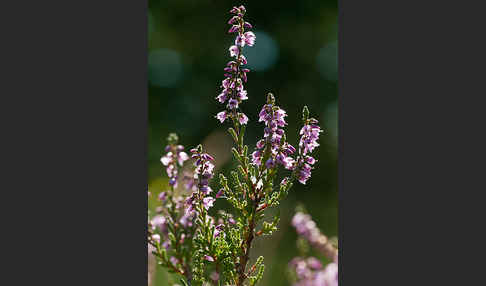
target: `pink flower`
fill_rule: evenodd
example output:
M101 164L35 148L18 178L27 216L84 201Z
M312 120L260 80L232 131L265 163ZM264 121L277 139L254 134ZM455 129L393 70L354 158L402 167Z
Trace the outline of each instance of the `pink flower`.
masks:
M184 161L188 160L189 159L189 155L188 157L187 153L183 152L180 152L178 155L178 162L180 166L182 166Z
M203 198L203 205L206 210L207 210L211 207L212 207L215 200L214 198L210 197L207 197Z
M253 46L255 42L256 37L254 33L250 31L251 32L245 32L244 35L244 42L249 46Z
M152 240L156 241L156 242L160 243L160 235L158 234L153 234L152 236Z
M170 163L172 155L172 152L168 152L166 155L161 158L161 162L164 166L168 166L169 162Z
M228 33L232 33L237 31L239 27L238 25L234 25L229 29Z
M210 262L214 262L214 258L208 255L205 255L204 258L204 260L206 260Z
M217 198L221 197L224 193L224 189L220 189L216 195L216 199Z
M239 35L238 34L235 40L235 45L237 46L244 47L245 43L244 33L243 36Z
M235 57L238 56L239 52L239 50L237 46L236 45L232 45L231 47L230 45L229 52L230 50L230 55L231 57Z
M223 112L219 112L216 116L217 119L222 123L226 120L227 116L227 112L225 111L221 111Z
M224 89L226 90L222 90L224 91L216 97L220 103L224 103L227 99L228 98L227 96L227 92L226 94L227 89Z
M244 101L242 100L246 100L248 99L247 92L246 90L242 90L239 92L238 93L239 100Z
M228 25L229 23L230 25L235 23L238 19L238 16L234 16L228 21Z
M248 120L248 117L243 113L239 113L238 115L238 119L240 123L240 124L245 125L243 124L247 124Z

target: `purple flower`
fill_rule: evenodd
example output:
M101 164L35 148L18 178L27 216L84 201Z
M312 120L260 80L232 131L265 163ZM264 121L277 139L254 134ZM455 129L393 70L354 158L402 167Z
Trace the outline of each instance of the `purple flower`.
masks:
M239 25L233 25L228 31L228 33L233 33L238 31Z
M222 86L223 88L227 89L231 86L230 85L231 78L225 78L222 82Z
M204 260L206 260L210 262L214 262L214 258L213 257L208 255L204 255Z
M225 111L221 111L223 112L219 112L216 116L217 119L222 123L226 120L227 116L227 112Z
M241 64L247 65L245 64L247 64L247 60L245 56L244 55L240 55L239 60L240 58Z
M183 152L184 148L182 145L176 145L177 139L177 135L173 134L169 138L170 143L165 149L167 153L160 160L163 165L166 166L166 171L169 178L169 185L173 187L177 187L178 171L177 163L181 167L184 165L182 164L190 158L187 153Z
M248 117L243 113L238 113L238 119L240 123L241 124L243 124L241 125L247 124L248 120Z
M228 22L231 26L228 32L231 33L236 33L235 44L229 47L230 56L236 58L236 60L228 62L226 67L224 68L225 74L224 73L225 78L222 83L223 91L216 98L221 103L225 103L228 99L228 103L226 106L229 112L239 108L239 104L244 100L248 99L247 92L244 90L242 82L247 82L247 74L250 70L241 66L247 64L247 59L240 53L240 48L246 45L253 46L255 42L255 34L249 31L245 32L244 29L251 29L252 25L249 23L244 21L243 17L246 12L245 6L240 6L238 7L234 7L230 12L234 14ZM246 124L248 120L245 114L237 117L240 126L242 124ZM216 116L222 124L225 120L224 113L220 113Z
M151 223L154 230L156 229L160 231L162 233L166 233L167 231L167 221L165 217L160 215L159 215L152 217Z
M309 156L307 157L305 158L307 159L305 159L308 164L313 165L316 161L313 157Z
M161 161L164 166L168 166L171 161L172 157L172 152L167 153L165 156L164 155L161 159Z
M269 169L274 168L275 166L275 161L271 158L270 158L266 161L265 166Z
M170 256L170 261L175 267L178 263L179 265L179 260L176 258L172 256L171 258Z
M296 166L298 181L303 184L306 184L306 182L311 176L312 165L317 161L314 158L308 155L316 148L320 145L317 142L319 136L322 131L317 124L319 122L315 119L308 119L305 124L302 128L300 132L301 137L299 143L299 152L300 156Z
M169 179L169 185L172 186L176 187L177 181L176 177L173 177Z
M230 25L235 23L239 18L238 16L234 16L228 21L228 25L229 23Z
M153 234L151 237L153 241L157 241L155 242L160 243L160 235L158 234Z
M322 264L317 258L313 257L309 257L306 262L309 267L314 270L318 270L322 268Z
M166 249L167 251L169 249L170 245L170 241L166 240L168 241L164 241L162 245L162 247Z
M257 165L261 165L262 156L263 154L262 150L257 150L252 153L252 162Z
M215 200L214 198L210 197L206 197L204 198L203 199L203 205L206 210L207 210L212 207Z
M338 265L335 263L329 263L324 270L325 271L320 271L316 276L315 281L315 285L336 286L338 286Z
M158 197L159 200L163 202L165 201L167 197L167 193L165 192L161 192Z
M236 36L235 43L236 46L244 47L245 43L245 40L244 35L239 34L239 35Z
M238 108L238 102L237 100L232 98L233 99L230 99L228 103L228 107L231 109L235 109Z
M224 193L224 189L220 189L216 195L216 197L215 195L216 199L221 197Z
M236 45L232 45L232 47L231 45L229 49L230 53L230 56L233 57L237 57L239 54L239 50L237 46Z
M216 98L220 103L224 103L228 98L227 89L224 89L222 93L219 94Z
M291 170L295 169L295 160L289 156L295 152L295 148L287 142L282 142L285 133L284 130L278 127L283 127L287 124L284 119L287 116L285 111L274 105L275 99L270 93L266 103L262 108L259 114L259 122L264 122L266 126L264 130L264 139L259 140L256 145L257 150L252 155L252 159L253 163L259 166L261 164L261 160L263 149L267 143L270 147L270 158L265 162L266 168L274 168L277 164L281 165L285 168Z
M191 227L193 225L192 221L194 214L194 212L186 212L180 219L179 221L182 226L188 228L186 227Z
M244 42L249 46L253 46L255 42L256 37L254 33L252 32L247 32L245 33L244 34Z
M238 92L238 99L241 101L246 100L248 99L247 95L247 91L246 90L242 90Z
M301 147L301 151L302 155L306 155L314 150L314 148L318 147L319 145L317 142L318 138L319 140L319 135L322 131L315 121L314 124L307 124L303 126L300 132L301 138L299 144L300 149Z
M306 184L306 181L310 178L311 174L311 169L313 168L309 165L305 163L300 165L300 169L298 172L298 181L303 184Z
M218 237L223 229L224 229L224 225L222 224L217 224L219 225L215 226L214 235L214 237Z
M306 240L315 248L331 259L335 259L337 254L337 250L333 246L329 244L327 237L320 232L315 223L309 215L301 212L297 212L292 219L291 223L295 228L298 235L302 237Z

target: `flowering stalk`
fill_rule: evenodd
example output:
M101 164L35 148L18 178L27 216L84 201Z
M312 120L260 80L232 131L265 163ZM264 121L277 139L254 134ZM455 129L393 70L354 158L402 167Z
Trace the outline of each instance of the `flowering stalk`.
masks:
M192 223L192 216L195 215L186 210L183 203L185 196L176 194L176 187L178 186L179 172L183 165L189 158L182 145L178 145L178 136L172 132L167 139L169 143L165 149L166 153L161 159L162 164L166 167L166 172L169 178L168 186L168 190L160 193L157 199L161 202L162 206L157 209L157 215L153 216L148 225L148 239L149 247L154 255L160 259L159 264L167 267L170 271L183 275L189 281L192 275L190 268L191 261L192 241L191 239L194 233L194 227Z
M228 185L228 181L221 173L220 182L227 199L239 213L238 222L241 235L239 239L237 251L233 252L233 262L236 267L236 272L229 282L239 286L249 279L251 286L261 279L263 272L263 257L259 259L248 271L246 270L250 255L251 246L255 237L270 234L274 231L279 220L278 216L271 222L262 221L265 209L271 206L277 206L292 186L292 181L297 178L306 165L302 163L306 155L301 153L297 161L291 157L296 150L292 145L288 143L283 129L287 124L285 120L286 112L275 104L275 98L272 94L268 94L266 103L260 112L259 121L265 123L264 138L257 142L257 150L253 152L251 163L248 157L248 146L244 144L244 128L248 120L245 114L237 112L240 102L248 98L247 93L243 88L242 78L246 82L246 70L241 70L241 63L246 64L246 60L241 53L241 47L246 44L253 46L255 38L252 32L244 32L245 27L251 28L251 25L243 20L246 9L242 6L233 8L230 12L237 14L228 21L232 26L228 32L238 32L234 46L230 46L230 56L236 57L236 61L230 61L225 69L227 73L222 85L223 91L217 98L222 104L228 100L227 110L221 112L216 116L222 124L228 117L232 117L233 127L229 131L237 147L232 149L234 156L239 164L236 171L230 172L234 182L232 190ZM273 185L279 166L293 171L291 177L287 177L280 183L280 190L274 190ZM258 268L256 277L250 275ZM261 221L261 230L256 230Z
M264 268L262 255L249 267L251 247L255 238L265 235L269 235L276 231L279 220L278 214L272 221L263 221L265 210L278 206L281 200L287 195L295 180L305 185L311 174L311 166L317 161L309 154L319 145L317 141L321 131L316 119L310 118L307 106L303 112L303 125L299 147L299 152L287 141L284 129L287 124L285 120L286 112L277 105L275 97L269 93L259 115L259 121L264 123L263 138L257 142L255 151L249 157L248 146L244 144L245 128L249 120L241 110L241 103L249 98L244 88L249 70L242 66L248 63L241 50L246 45L251 46L255 44L255 33L244 30L252 28L251 24L244 20L246 10L244 5L231 9L232 17L228 22L231 26L229 33L236 33L235 44L229 48L230 56L234 58L226 65L221 94L216 97L220 103L226 104L225 109L215 116L222 123L231 118L232 126L228 130L234 141L232 152L238 165L236 170L231 171L231 182L221 173L219 177L220 189L214 195L209 183L214 175L213 157L204 152L201 145L191 150L195 168L194 173L191 177L184 176L187 182L184 186L193 194L177 199L173 195L178 185L179 169L188 158L174 138L166 149L167 155L162 158L162 162L167 168L170 190L160 197L169 202L164 204L162 212L167 215L151 221L150 229L154 229L153 224L163 220L168 224L158 233L149 233L149 242L157 250L153 252L161 259L161 264L170 270L184 276L183 283L191 285L202 285L209 282L215 285L235 286L254 285L262 279ZM217 199L226 199L235 210L234 215L219 211L215 217L210 216L210 210ZM281 169L290 173L275 187L274 182ZM160 244L161 237L169 239Z
M236 33L234 44L229 48L230 56L235 58L229 61L224 69L225 73L225 78L222 82L222 92L216 98L221 103L227 103L226 110L220 112L215 116L222 123L228 118L232 119L235 128L233 130L235 140L239 149L241 146L241 142L239 142L240 134L244 132L240 127L246 125L248 121L248 117L243 112L239 112L239 107L242 102L248 99L247 92L244 88L243 82L247 83L247 73L251 70L241 67L247 63L246 57L242 53L242 48L246 45L253 46L255 42L255 35L252 31L245 32L245 29L251 29L252 25L244 20L246 10L244 6L235 7L229 12L235 15L227 23L231 25L228 33Z
M320 260L314 257L302 258L304 257L296 257L291 260L288 267L295 273L295 281L294 286L338 286L338 249L329 241L327 237L320 232L315 223L309 215L302 212L297 212L292 219L292 224L296 229L299 236L326 257L332 261L324 267Z
M324 234L317 228L316 223L312 220L311 216L302 212L297 212L294 216L292 220L292 224L295 228L298 235L303 238L312 246L319 251L329 259L333 260L337 260L338 251Z

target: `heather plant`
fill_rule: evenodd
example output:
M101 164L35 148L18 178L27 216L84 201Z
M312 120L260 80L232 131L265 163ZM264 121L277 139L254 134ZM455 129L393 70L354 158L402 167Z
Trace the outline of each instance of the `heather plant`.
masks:
M337 243L327 237L319 230L309 214L307 214L302 211L297 211L292 220L292 224L295 228L299 236L298 245L301 255L294 258L289 262L289 268L291 271L291 277L294 282L293 286L338 286L338 254ZM309 246L330 262L324 267L323 261L313 256L308 256Z
M264 270L264 259L261 255L254 261L250 262L250 253L254 240L259 237L271 235L276 230L279 219L278 215L269 221L264 219L265 212L278 206L288 193L295 181L305 185L316 161L310 154L319 146L318 140L321 130L316 119L309 117L308 107L303 108L299 143L297 149L287 142L285 130L287 113L276 104L276 97L269 92L260 112L258 122L263 123L263 134L261 139L257 141L254 151L249 155L249 147L245 143L245 129L250 119L241 111L242 102L248 99L248 94L244 87L250 70L243 66L248 63L241 49L246 45L252 47L255 43L255 33L246 30L251 29L252 25L244 20L246 10L244 6L231 9L232 18L227 22L231 26L228 32L236 34L234 44L228 49L231 59L224 69L224 79L221 85L221 92L216 98L218 102L224 105L224 109L215 116L222 124L228 121L231 126L228 131L234 142L232 153L237 165L236 169L231 171L229 178L220 173L217 182L214 182L214 157L204 151L202 145L195 147L187 154L174 133L169 136L165 154L161 159L169 179L167 190L157 195L161 204L154 214L149 213L148 232L149 249L158 260L158 264L179 275L184 285L256 285L262 278ZM212 209L216 200L226 200L231 207L231 212ZM210 186L219 183L218 191L213 191ZM285 177L275 185L279 175ZM187 165L186 161L192 161L192 168Z

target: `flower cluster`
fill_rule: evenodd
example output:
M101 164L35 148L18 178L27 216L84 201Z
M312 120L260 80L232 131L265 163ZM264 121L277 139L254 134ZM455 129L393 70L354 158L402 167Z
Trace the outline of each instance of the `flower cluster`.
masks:
M334 247L329 241L327 237L317 228L316 223L312 220L311 216L302 212L297 212L294 216L292 220L292 225L295 227L297 234L304 238L307 241L315 248L320 251L330 259L337 259L337 251Z
M168 138L169 144L165 147L166 155L161 158L161 161L164 166L166 166L166 171L169 178L169 184L174 187L177 187L178 171L177 164L182 167L184 162L189 159L187 153L183 152L184 148L182 145L177 145L178 138L176 134L172 133Z
M247 64L247 61L245 57L242 53L242 48L246 45L253 46L255 42L255 35L252 31L245 32L245 29L251 29L252 25L244 20L244 17L246 10L244 6L239 7L234 7L230 12L235 14L228 22L231 26L228 32L231 33L237 33L235 40L235 44L229 48L230 56L235 58L233 60L229 61L224 69L225 73L225 78L222 82L222 91L216 98L221 103L227 103L226 110L220 112L215 116L222 123L229 117L243 125L248 123L248 118L244 113L236 111L242 102L242 101L248 99L247 92L244 88L243 82L247 82L247 74L250 70L241 66Z
M293 286L338 286L338 266L336 262L331 262L324 268L322 264L318 259L314 257L304 258L300 257L296 257L289 262L289 266L296 274L296 283L293 284Z
M311 175L312 166L316 161L313 157L309 155L315 148L319 146L319 143L317 143L319 136L322 131L319 125L317 120L313 118L308 119L309 112L307 108L308 107L304 107L304 119L304 125L300 131L301 137L299 143L299 153L300 155L297 163L298 177L298 181L304 185Z
M192 248L192 238L194 237L195 227L193 221L195 217L195 213L188 210L184 202L186 199L186 194L177 192L176 188L180 179L178 175L185 161L189 159L188 155L183 151L184 147L178 144L178 136L175 134L170 134L168 138L169 143L165 149L167 153L161 159L162 164L166 167L167 174L169 178L168 185L169 189L160 193L157 198L161 205L156 208L156 214L148 221L148 235L149 251L161 260L159 262L173 272L178 273L187 277L191 276L190 264L192 259L189 254L188 250Z
M183 277L180 281L185 285L232 285L236 286L255 285L262 279L264 270L263 257L258 257L252 264L250 253L253 241L260 236L269 235L276 231L279 220L278 214L270 222L264 212L269 208L277 207L288 193L295 179L304 184L310 178L311 166L317 161L309 155L318 145L317 140L321 131L315 119L309 119L307 107L304 108L304 125L300 135L299 152L286 140L285 130L287 113L275 104L275 98L270 92L259 114L259 122L264 122L263 138L257 142L255 152L249 154L244 138L248 118L240 109L240 104L249 98L244 88L249 70L243 67L247 62L241 50L245 46L254 46L255 34L245 30L253 27L243 19L246 8L240 5L231 10L230 33L236 33L235 43L228 49L232 58L225 68L225 78L222 83L222 92L217 98L219 102L226 105L225 110L217 114L216 118L222 123L229 118L233 125L228 130L236 145L231 149L237 165L236 169L230 171L230 181L220 172L219 191L214 195L209 183L214 176L214 157L204 152L201 144L190 151L194 166L193 172L185 171L180 175L184 162L190 159L173 133L169 138L169 144L166 148L167 154L160 160L167 170L169 190L159 193L158 198L161 204L156 210L156 214L148 221L148 235L149 249L158 259L159 264ZM291 264L299 275L299 281L315 281L297 286L333 286L335 276L331 264L324 269L321 263L315 259L295 259ZM306 238L312 245L337 258L337 254L309 217L298 213L293 221L300 235ZM224 199L233 209L233 215L220 210L215 217L211 217L217 199ZM290 170L290 176L285 176L279 185L274 183L284 169ZM184 189L176 187L182 180Z
M322 234L310 216L302 212L297 212L292 219L292 224L296 229L297 233L301 237L316 249L332 261L324 268L320 260L314 257L302 258L304 257L296 257L290 261L289 266L296 274L296 282L294 286L338 286L338 251L329 241L326 236Z
M296 150L292 145L285 141L285 133L283 129L278 127L284 127L288 124L285 122L286 112L282 109L275 105L275 99L272 93L268 93L267 102L262 108L259 114L259 122L264 122L266 127L264 129L264 139L259 140L256 145L256 150L252 155L252 159L253 163L259 166L262 164L262 158L265 152L265 146L269 148L269 157L264 164L268 168L274 168L277 163L292 171L295 161L291 156Z
M196 160L194 164L196 167L194 174L194 179L197 180L197 191L191 195L186 202L189 206L189 210L193 210L195 203L201 202L206 210L213 206L215 199L210 196L205 196L210 194L212 190L209 185L209 181L213 176L214 164L210 161L214 161L214 158L210 155L206 153L202 153L202 147L200 144L198 147L190 150L192 154L192 158Z

